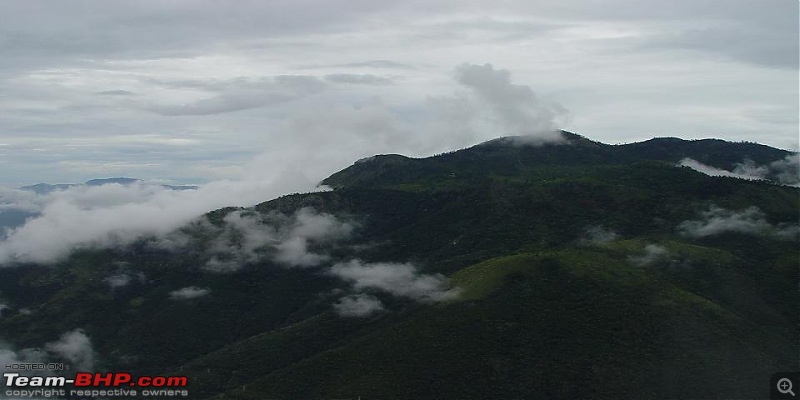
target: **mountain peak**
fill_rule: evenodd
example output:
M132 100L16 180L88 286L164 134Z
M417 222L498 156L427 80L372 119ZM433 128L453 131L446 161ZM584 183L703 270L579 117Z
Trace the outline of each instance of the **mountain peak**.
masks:
M91 186L99 186L109 184L115 184L126 185L131 184L142 181L139 179L124 177L113 177L111 178L106 178L94 179L86 181L84 185Z
M365 158L325 179L322 183L335 188L350 186L379 186L426 182L454 175L461 177L484 177L493 176L522 177L533 169L542 167L579 168L620 165L654 161L676 165L688 157L710 167L731 171L743 163L752 162L763 166L784 159L791 152L753 143L737 143L716 139L688 140L671 137L656 138L631 144L611 145L592 140L573 132L561 131L561 141L543 142L540 138L531 136L510 136L493 139L468 148L431 157L416 159L393 154Z

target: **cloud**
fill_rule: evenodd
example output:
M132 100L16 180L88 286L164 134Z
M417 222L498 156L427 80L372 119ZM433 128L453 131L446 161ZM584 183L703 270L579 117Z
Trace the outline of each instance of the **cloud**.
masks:
M48 358L46 353L40 349L34 348L28 348L15 351L8 346L7 344L0 342L0 364L4 367L11 364L28 363L34 363L45 362ZM23 374L27 373L30 374L31 372L27 370L17 370L4 368L4 372L17 371ZM0 398L3 398L2 393L0 393Z
M13 210L27 212L36 212L40 210L43 202L41 197L37 196L36 193L29 191L12 189L0 187L0 211Z
M6 238L0 242L0 266L19 262L51 263L64 258L73 250L80 248L104 248L123 247L147 236L166 237L168 233L186 224L206 212L226 206L250 206L291 190L290 187L311 189L316 184L300 178L276 184L267 176L262 176L260 180L218 181L203 185L196 190L175 191L161 186L142 183L126 185L80 186L50 193L28 203L39 208L38 216L28 219L26 223L9 231Z
M6 304L0 304L0 317L2 317L5 310L10 309L10 307Z
M169 293L170 298L174 300L185 300L194 299L206 296L210 294L210 289L206 288L201 288L194 286L189 286L191 287L186 287L173 291Z
M797 39L789 40L777 30L764 27L749 26L739 23L728 23L707 27L682 30L676 33L656 35L644 41L643 48L649 49L660 48L677 48L709 53L725 58L737 60L753 64L775 68L798 69L797 48Z
M392 78L378 76L370 74L343 74L330 74L325 76L325 80L335 83L370 85L389 85L393 83Z
M340 316L347 317L365 317L385 310L381 301L373 296L365 294L358 294L341 298L338 302L333 305L334 309Z
M644 249L644 253L638 256L633 256L629 257L629 260L634 263L641 266L648 265L665 258L669 255L669 251L664 247L659 245L653 244L647 244Z
M265 247L276 242L278 234L273 227L262 222L259 215L251 211L234 211L225 216L221 227L212 226L204 221L204 228L209 229L214 238L207 246L206 252L213 257L206 266L209 270L221 272L234 266L229 264L234 261L239 267L245 263L257 261L261 257Z
M412 156L427 155L475 143L479 139L494 137L498 132L478 129L461 129L470 118L487 120L492 112L471 101L453 113L430 102L407 108L384 103L370 92L342 102L338 94L325 90L326 84L317 77L280 75L266 78L249 78L183 83L203 93L213 93L219 104L190 102L173 113L168 105L160 111L176 114L215 112L251 103L226 102L230 96L247 100L254 93L259 102L272 94L287 95L296 101L281 103L282 111L291 115L268 126L269 146L253 161L240 166L219 166L235 172L236 180L217 180L200 186L197 190L176 192L142 182L125 185L105 185L98 187L69 187L46 194L10 200L7 207L14 205L35 209L38 215L4 234L5 238L0 243L0 265L29 262L49 263L65 258L73 249L120 247L148 236L162 237L206 212L226 206L251 206L287 193L312 190L319 181L357 159L374 154L404 150ZM297 238L283 242L280 249L283 262L309 265L321 262L321 258L297 259L309 253L303 250L307 239ZM218 141L221 153L198 156L193 140L174 147L195 168L206 168L208 157L226 157L224 150L230 143ZM222 257L208 262L211 269L228 270L232 264ZM88 171L111 169L109 163L82 161ZM501 87L532 94L529 88L500 80ZM155 137L160 151L174 142L167 135ZM152 154L150 146L130 148L123 146L123 150L137 154ZM517 107L523 114L529 105L518 107L507 101L497 107ZM164 89L168 83L157 83ZM156 159L153 165L165 162ZM486 92L486 84L479 87ZM247 148L248 142L239 147Z
M586 229L585 236L579 242L584 245L602 245L613 241L619 238L618 234L601 226L594 226Z
M459 292L455 289L446 289L447 279L440 275L428 275L419 273L412 264L386 263L364 263L359 260L352 260L347 262L336 264L330 268L329 274L351 283L356 290L378 290L399 297L420 301L440 301L455 298Z
M209 258L203 268L212 272L235 272L246 264L266 260L270 260L286 267L311 267L316 266L330 259L326 254L316 253L311 248L332 244L340 240L347 239L354 229L355 225L349 222L341 221L331 214L319 213L310 208L303 208L291 215L272 213L262 215L252 211L234 211L225 216L222 225L218 227L202 222L190 229L201 229L213 237L205 252ZM177 240L179 247L173 247L174 238L168 235L167 242L157 241L156 245L166 248L178 249L189 244L186 238Z
M712 205L707 211L701 212L701 220L690 220L681 222L677 228L682 235L690 237L699 238L731 232L760 235L768 235L787 240L793 240L800 232L800 227L796 224L780 224L776 226L766 221L764 214L755 206L739 211L728 210Z
M741 179L754 180L764 180L768 171L765 167L758 167L750 160L745 160L743 164L738 164L734 171L727 171L703 164L690 158L685 158L679 162L680 166L688 167L710 176L718 176L733 177Z
M511 75L508 70L496 69L490 64L479 65L469 64L463 64L455 69L455 77L457 82L473 91L493 112L502 131L501 135L524 135L531 143L556 142L561 140L556 120L566 114L566 110L559 104L539 98L530 87L511 83Z
M58 341L48 343L44 346L48 351L57 355L69 361L72 365L72 367L80 371L92 371L94 363L94 354L90 340L82 330L77 329L63 334Z
M518 130L519 118L512 118L512 129L504 129L499 117L470 144L458 129L427 131L420 99L447 95L453 87L447 76L455 64L480 58L514 71L514 82L535 85L538 100L555 93L577 116L567 127L597 139L617 143L640 139L655 126L666 133L718 132L733 140L753 140L796 149L796 74L746 62L720 62L719 52L752 54L749 59L775 64L776 57L789 61L797 39L797 2L777 2L767 7L742 0L668 3L670 7L617 0L602 3L578 0L580 6L566 7L556 1L458 2L435 0L429 3L409 2L245 2L232 6L207 1L190 7L174 4L104 2L90 13L58 3L40 9L23 0L3 1L2 37L14 38L0 43L4 58L0 70L0 90L3 94L0 148L0 180L12 184L34 181L74 181L75 176L105 175L110 169L132 176L199 181L235 176L228 171L259 151L273 146L301 158L320 138L303 135L283 140L282 126L304 108L311 114L342 104L357 108L374 100L386 105L397 119L408 121L395 148L379 147L341 131L328 131L326 136L352 146L341 158L360 158L374 151L404 153L424 148L435 152L455 149L423 145L430 142L461 147ZM308 95L281 89L275 79L308 63L308 54L314 54L316 79L335 88ZM331 85L325 75L367 73L380 77L400 70L404 77L402 85ZM670 40L678 45L642 46L642 42L675 32L693 32ZM180 150L163 144L172 138L193 141ZM748 117L770 108L770 122ZM704 47L696 51L684 51L686 44ZM137 95L110 95L123 89ZM133 145L121 141L149 137ZM488 104L481 112L497 113ZM689 105L684 94L694 93ZM327 173L339 164L330 162Z
M270 79L264 79L256 81L236 80L222 86L222 93L214 96L188 103L173 105L163 104L146 106L146 109L164 116L200 116L226 113L285 103L318 93L325 89L325 84L316 77L283 75Z
M275 257L275 261L290 266L301 266L305 267L318 265L323 262L329 260L328 256L320 254L316 254L309 252L307 239L300 237L292 237L276 245L277 253Z
M784 159L775 161L770 163L769 167L775 179L782 184L798 187L800 187L800 153L788 154Z
M774 161L767 165L758 165L749 158L736 165L733 171L728 171L703 164L690 158L685 158L679 162L680 166L688 167L710 176L720 176L751 180L770 180L784 185L795 186L800 185L800 154L795 153L787 155L784 159Z
M132 277L128 274L124 273L118 273L105 278L104 280L109 286L112 290L118 288L127 286L132 281Z
M135 93L130 91L124 90L109 90L105 91L96 92L95 95L106 96L130 96L135 95Z
M37 347L24 348L16 351L8 344L0 341L0 365L4 366L23 363L49 363L54 357L60 361L67 361L73 371L92 371L95 363L95 354L89 337L80 329L75 329L61 335L59 339L45 344L43 348ZM27 369L17 369L5 368L6 372L17 372L24 376L52 375L52 371L38 371ZM0 393L0 398L5 398L4 393Z
M369 60L371 61L355 62L336 65L333 67L360 68L370 68L391 69L412 70L416 68L411 65L397 62L389 60Z

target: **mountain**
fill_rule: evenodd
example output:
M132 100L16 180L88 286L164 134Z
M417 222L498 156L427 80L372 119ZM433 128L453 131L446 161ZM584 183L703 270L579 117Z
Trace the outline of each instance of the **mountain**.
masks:
M686 157L718 169L732 170L746 162L769 167L794 153L750 143L665 138L624 145L605 145L565 131L563 144L536 144L523 137L497 139L462 150L421 159L385 154L362 160L322 181L331 191L283 196L247 209L229 208L214 211L165 238L144 238L131 248L77 250L69 259L52 266L22 265L0 268L0 302L10 307L0 320L1 335L18 350L42 346L78 328L92 341L96 369L190 376L192 398L559 398L768 398L770 377L776 371L798 371L797 287L799 189L769 181L710 176L677 164Z
M93 179L85 182L84 185L91 186L100 186L108 184L113 184L128 185L142 181L139 179L130 178L122 177L117 178Z
M140 183L145 182L140 179L121 177L117 177L115 178L102 178L89 180L81 184L54 184L40 183L33 185L24 186L19 188L21 190L31 191L37 194L47 194L57 190L62 190L78 186L99 186L112 184L125 185L130 185L136 183ZM159 185L163 187L174 190L193 190L197 189L197 186L189 185Z
M77 184L55 184L40 183L21 187L19 189L33 192L40 195L49 193L57 190L61 190L69 188L74 186Z

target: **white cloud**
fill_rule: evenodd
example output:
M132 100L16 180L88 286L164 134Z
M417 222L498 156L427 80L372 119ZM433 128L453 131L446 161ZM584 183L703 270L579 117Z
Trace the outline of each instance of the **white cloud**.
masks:
M500 129L499 134L503 136L512 135L522 135L529 143L557 142L561 140L557 122L559 118L566 114L566 108L554 102L541 99L530 87L511 83L511 73L507 70L497 70L490 64L479 65L469 64L464 64L454 69L457 82L472 90L485 106L492 110L496 121Z
M346 238L352 233L354 226L349 223L339 221L330 214L318 214L307 208L303 208L296 213L294 222L280 243L276 245L277 253L274 260L285 265L306 267L318 265L327 260L327 256L310 252L308 248L309 241L326 242L338 240Z
M649 244L645 246L643 254L637 256L633 256L629 257L629 260L634 263L642 266L652 264L652 263L663 259L669 255L669 251L664 247L659 245L653 244Z
M208 258L203 267L206 271L223 273L236 271L246 264L266 260L270 260L287 267L314 267L330 259L328 255L314 252L311 247L333 244L349 237L354 228L352 223L340 220L329 214L317 212L309 208L303 208L291 215L272 213L264 215L251 211L234 211L225 216L221 226L214 226L204 221L193 225L188 229L201 229L213 237L204 250ZM172 232L166 239L158 239L154 245L178 251L189 244L188 237Z
M586 229L585 236L584 238L580 239L579 243L586 245L602 245L613 241L619 238L618 234L601 226L593 226Z
M386 263L364 263L358 260L352 260L344 263L338 263L330 268L330 274L351 283L356 290L379 290L400 297L421 301L441 301L457 297L458 293L457 289L446 289L447 279L441 275L430 275L419 273L412 264Z
M55 361L67 361L73 371L93 371L95 356L91 341L87 335L79 328L61 335L58 340L47 343L42 347L33 347L21 349L16 351L8 344L0 341L0 365L4 366L22 363L45 363ZM8 372L14 371L24 376L52 375L53 371L38 371L26 369L4 369ZM7 398L4 393L0 393L0 398Z
M72 367L80 371L92 371L94 363L94 354L90 339L86 335L82 330L78 329L63 334L58 341L48 343L44 346L48 351L57 355L69 361L72 365Z
M783 184L798 187L800 187L800 153L795 153L786 156L784 159L772 162L769 166L777 181Z
M798 224L782 224L775 226L767 221L763 212L755 206L739 211L728 210L712 205L708 210L701 213L701 219L681 222L678 226L678 231L683 235L698 238L720 234L726 232L734 232L761 235L772 235L781 239L791 240L797 236L800 231Z
M241 169L239 180L212 181L193 191L174 191L141 182L127 185L79 186L71 187L41 196L10 200L8 204L22 204L39 212L38 216L8 232L0 243L0 265L15 262L49 263L64 258L74 249L124 246L146 236L163 236L205 212L226 206L249 206L294 191L309 191L326 176L362 157L405 148L414 155L424 155L473 143L479 130L458 130L463 118L451 118L428 106L403 111L370 97L358 97L342 104L336 96L323 98L285 106L292 115L273 128L279 135L262 155ZM538 122L540 104L527 86L511 84L508 71L464 64L461 68L469 71L463 81L492 103L491 110L508 123L532 123L531 127L549 125L552 121ZM265 82L267 92L275 86L300 93L317 93L319 81L307 77L285 76ZM310 265L318 263L324 259L312 257L302 260L296 258L306 254L304 238L284 241L281 247L282 262ZM213 90L231 91L246 90L248 79L242 83L221 83L221 90L210 84ZM479 119L491 118L483 108L471 104L466 114ZM477 136L492 137L498 133L491 131ZM212 262L212 268L220 267L220 263ZM296 146L299 140L309 145ZM192 83L201 87L204 83ZM225 89L231 85L236 89Z
M189 286L191 287L186 287L170 292L170 298L174 300L187 300L194 299L206 296L210 294L210 289L206 288L201 288L194 286Z
M5 239L0 242L0 265L15 262L27 262L50 263L66 257L74 248L104 248L124 246L146 236L165 236L170 232L188 223L203 213L226 206L238 205L249 206L286 192L292 183L287 182L285 186L276 186L268 180L234 181L217 181L202 186L196 190L175 191L158 185L137 184L125 185L82 186L51 193L40 200L43 204L37 217L29 219L25 224L10 231ZM293 184L299 189L313 187L313 183L297 179ZM231 220L233 224L243 222Z
M217 237L208 245L207 252L224 258L237 260L240 264L257 261L261 256L266 246L274 243L277 238L277 233L273 227L260 220L260 215L252 212L234 211L224 217L222 228L213 227L205 222L205 227L212 230Z
M795 153L787 155L784 159L774 161L767 165L758 165L751 160L747 159L740 163L738 163L732 171L725 170L706 165L690 158L685 158L679 162L679 165L688 167L710 176L720 176L731 177L750 180L772 180L783 185L800 186L800 154Z
M309 251L307 238L299 237L293 237L276 244L277 253L274 260L285 265L306 267L318 265L323 262L329 260L328 256L321 254L316 254Z
M282 138L284 124L306 109L311 115L342 105L358 108L381 102L397 120L406 121L393 148L374 146L384 140L377 134L359 143L345 129L324 132L329 141L349 144L342 158L354 160L374 151L408 153L424 148L438 153L535 126L522 124L529 116L549 114L523 110L532 98L501 79L498 68L458 89L447 77L455 64L491 62L514 71L514 81L534 86L540 106L548 96L556 96L575 116L568 127L595 139L617 143L641 139L657 125L662 135L721 135L734 140L755 140L788 148L797 148L796 77L791 49L797 47L797 3L789 1L772 2L767 6L745 0L673 1L666 5L620 0L597 2L578 0L573 8L552 0L494 2L434 0L427 2L362 2L331 1L214 3L164 5L156 2L93 4L91 14L61 3L36 8L25 0L8 0L0 4L0 35L15 39L1 44L4 57L0 70L0 113L2 182L69 181L115 171L130 176L200 181L233 176L229 170L262 150L275 146L297 158L320 142L319 137ZM493 115L495 123L471 136L458 129L426 130L428 119L416 119L429 105L423 103L429 97L447 96L455 89L471 93L487 106L479 110ZM277 79L300 69L326 88L286 84ZM363 84L380 82L391 77L396 85ZM752 117L768 108L769 118ZM329 162L326 173L333 172L338 164ZM693 93L692 102L686 102L685 93ZM390 74L403 73L402 81Z
M110 276L104 279L104 280L109 286L112 290L118 288L127 286L132 280L132 278L130 275L123 273L119 273Z
M365 317L383 311L384 309L382 302L373 296L365 294L358 294L341 298L338 302L333 305L334 309L340 316L347 317Z

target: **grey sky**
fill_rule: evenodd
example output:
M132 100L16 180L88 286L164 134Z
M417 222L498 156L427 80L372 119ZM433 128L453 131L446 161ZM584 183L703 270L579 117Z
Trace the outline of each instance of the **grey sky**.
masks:
M445 0L396 2L308 0L264 1L6 1L0 5L0 184L80 181L94 177L123 176L197 183L305 167L308 180L321 178L361 157L382 152L427 155L514 133L526 126L553 125L613 144L656 136L705 137L755 141L796 151L798 146L798 1L684 0L671 1L609 0L483 1ZM464 70L487 71L487 80L464 79ZM518 109L513 97L502 85L536 108Z

